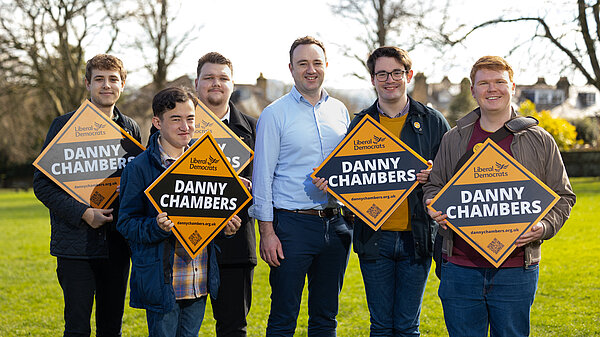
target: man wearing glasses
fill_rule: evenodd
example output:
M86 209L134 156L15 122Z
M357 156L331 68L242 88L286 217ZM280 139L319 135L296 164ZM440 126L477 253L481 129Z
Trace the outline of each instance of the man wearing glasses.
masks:
M419 319L422 300L431 262L433 239L437 231L437 224L429 217L422 202L422 184L427 182L430 170L424 170L417 174L417 178L420 183L387 220L377 232L359 218L355 218L354 237L354 250L358 254L366 292L371 324L370 328L371 336L409 336L419 335ZM357 114L350 126L350 131L366 114L371 116L425 159L432 160L436 154L443 135L450 129L447 122L440 112L412 99L407 94L407 86L413 77L412 62L405 50L395 47L380 47L371 53L367 61L372 83L379 97L373 105Z

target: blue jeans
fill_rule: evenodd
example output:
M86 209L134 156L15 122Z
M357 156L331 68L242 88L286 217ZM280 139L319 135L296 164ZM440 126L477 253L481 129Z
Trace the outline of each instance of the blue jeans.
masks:
M440 287L438 292L443 306L444 316L449 336L470 337L486 337L489 329L491 337L508 337L529 336L530 330L530 310L534 300L539 272L538 265L534 265L527 268L522 267L512 268L475 268L459 266L449 262L443 262Z
M178 300L172 311L165 313L159 313L148 310L146 312L149 334L150 337L198 337L204 315L207 296L200 297L202 298L183 300Z
M431 257L416 259L415 254L413 236L410 231L397 232L389 231L382 231L378 244L379 250L379 257L375 260L360 259L360 265L365 287L367 301L370 314L370 336L419 336L419 320L423 296L427 279L431 264Z
M339 305L338 301L349 256L349 251L353 233L342 217L338 215L331 218L321 218L317 216L293 213L276 210L274 222L275 231L282 245L284 257L279 267L271 267L269 279L272 291L271 298L271 308L266 332L266 336L293 336L296 326L305 279L308 275L308 336L335 336L337 324L336 317Z

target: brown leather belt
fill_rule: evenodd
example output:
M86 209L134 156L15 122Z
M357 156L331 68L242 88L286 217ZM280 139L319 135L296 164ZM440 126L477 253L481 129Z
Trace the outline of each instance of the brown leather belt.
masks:
M314 215L318 216L322 218L329 218L342 213L340 208L326 208L322 210L310 209L300 210L296 210L278 209L276 210L295 213L301 214Z

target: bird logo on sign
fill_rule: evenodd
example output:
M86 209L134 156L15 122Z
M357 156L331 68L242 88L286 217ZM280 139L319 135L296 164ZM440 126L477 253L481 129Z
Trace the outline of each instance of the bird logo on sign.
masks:
M508 164L503 164L496 162L495 165L496 166L495 171L498 171L508 168Z
M375 135L373 136L374 144L378 144L378 143L383 141L387 138L385 137L379 137Z
M211 165L214 163L216 163L220 160L213 158L213 157L209 155L208 160L209 160L208 164Z

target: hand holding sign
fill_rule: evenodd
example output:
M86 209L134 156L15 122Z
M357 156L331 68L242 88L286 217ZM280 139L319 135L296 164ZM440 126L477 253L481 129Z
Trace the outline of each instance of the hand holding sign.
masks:
M327 181L325 178L315 177L312 180L312 182L320 191L327 192ZM318 168L313 168L313 171L316 171L317 169Z
M163 231L170 232L174 226L172 222L168 217L166 212L162 212L157 215L156 221L157 220L158 225Z
M225 235L233 235L238 230L242 220L235 215L251 200L251 196L229 162L210 132L207 132L197 141L174 163L167 169L144 191L159 213L168 212L168 220L163 218L157 218L158 225L164 230L172 231L191 257L195 257L217 234L224 230Z
M446 227L447 222L446 217L447 219L447 215L442 213L441 211L436 211L431 208L428 207L427 210L430 217L440 225L443 229L447 229L447 225ZM427 207L431 204L432 200L433 199L427 199L426 202Z
M519 247L523 246L531 242L539 240L543 237L544 232L544 228L542 223L540 222L531 227L530 231L528 231L521 236L516 242L516 246Z
M236 234L239 229L241 225L241 217L240 219L237 215L233 215L235 216L228 222L223 231L225 235L232 235Z
M91 227L97 229L104 225L105 223L113 221L113 217L112 213L113 209L105 209L91 208L87 208L83 215L82 214L82 219Z
M378 230L389 217L417 186L421 182L427 181L429 174L430 165L417 153L367 114L331 153L329 157L311 174L315 186L321 190L326 191L342 202L357 216L373 229Z
M539 223L559 199L558 195L494 142L488 138L480 148L449 181L428 205L429 213L438 223L443 222L468 243L494 266L499 267L509 256L516 247L543 238L544 227Z
M418 173L416 175L417 181L422 184L423 184L427 183L433 164L433 162L434 161L430 160L426 163L428 163L428 168L422 170Z

